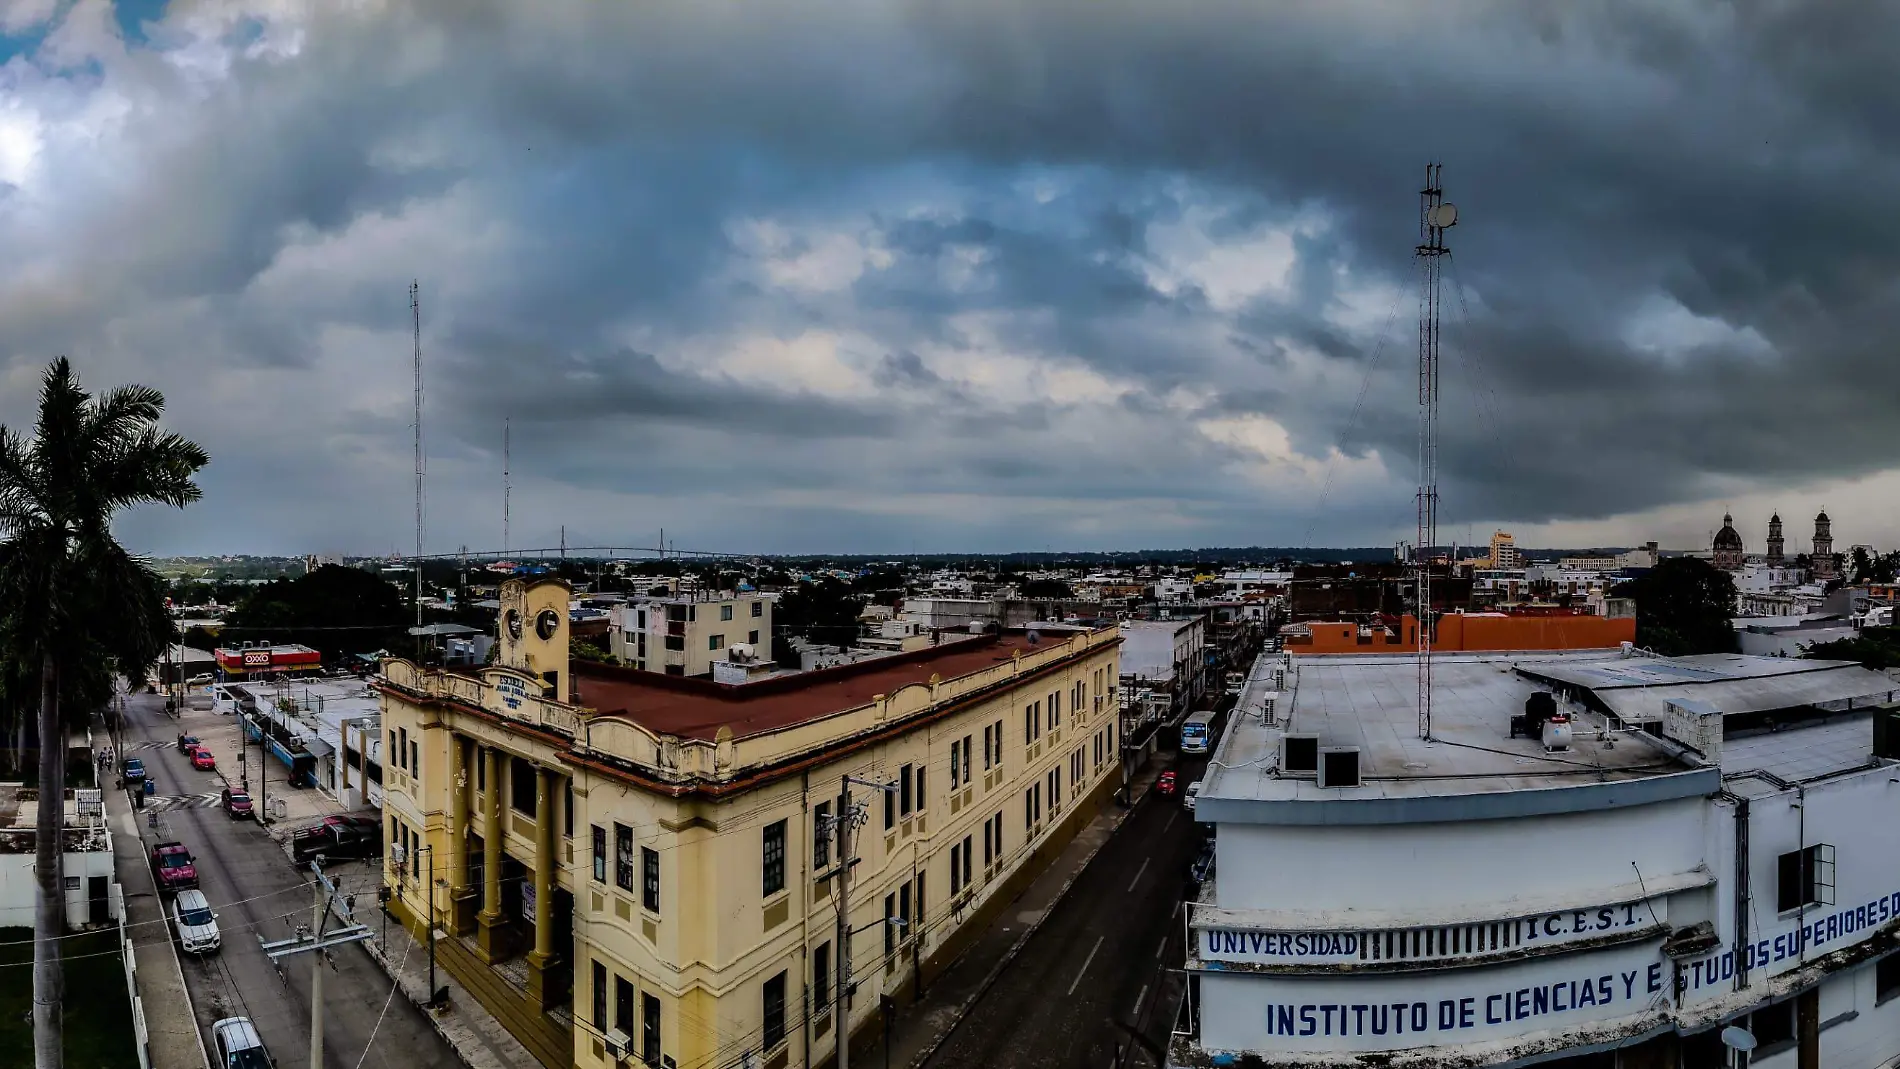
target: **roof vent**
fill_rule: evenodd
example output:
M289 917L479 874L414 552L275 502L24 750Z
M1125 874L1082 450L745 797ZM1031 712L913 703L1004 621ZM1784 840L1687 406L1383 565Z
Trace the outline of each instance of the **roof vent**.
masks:
M1361 785L1360 765L1360 750L1356 747L1330 747L1320 750L1317 785L1322 788L1340 788L1357 787Z
M1283 774L1297 776L1316 776L1319 769L1319 736L1315 734L1289 734L1281 736L1280 768Z

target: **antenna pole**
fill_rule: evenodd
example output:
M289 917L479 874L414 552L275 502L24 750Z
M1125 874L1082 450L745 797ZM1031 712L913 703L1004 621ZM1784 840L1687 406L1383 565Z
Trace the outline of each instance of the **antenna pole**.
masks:
M503 557L507 555L510 549L511 499L511 417L504 417L504 520Z
M1416 542L1413 549L1417 604L1418 732L1421 739L1432 739L1432 613L1430 555L1437 542L1437 427L1439 408L1440 295L1441 261L1450 251L1444 242L1444 231L1456 222L1456 209L1443 201L1442 164L1427 164L1420 196L1420 243L1414 248L1421 274L1418 355L1419 440Z
M423 608L424 494L425 473L422 428L424 386L420 337L419 282L413 280L409 292L413 323L414 437L415 513L415 610L416 626L419 630L423 625ZM417 634L416 639L416 653L418 661L422 658L423 635Z

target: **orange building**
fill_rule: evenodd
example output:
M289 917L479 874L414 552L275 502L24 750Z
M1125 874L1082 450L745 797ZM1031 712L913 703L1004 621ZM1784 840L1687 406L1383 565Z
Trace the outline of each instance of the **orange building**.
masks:
M1614 648L1635 638L1635 617L1574 614L1449 613L1439 618L1432 648L1441 652L1474 652ZM1416 619L1408 614L1382 623L1314 622L1292 625L1281 631L1284 649L1300 654L1344 654L1411 651L1417 645Z

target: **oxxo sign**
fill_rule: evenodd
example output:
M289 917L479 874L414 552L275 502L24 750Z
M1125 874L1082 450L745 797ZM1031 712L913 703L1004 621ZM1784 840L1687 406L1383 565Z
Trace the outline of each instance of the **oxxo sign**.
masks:
M1661 923L1664 902L1657 900L1548 913L1520 918L1437 927L1433 931L1472 931L1468 940L1461 937L1450 948L1421 953L1412 951L1411 928L1401 930L1403 949L1396 953L1362 953L1362 948L1369 939L1378 950L1386 931L1289 932L1206 927L1201 931L1199 955L1203 961L1270 964L1336 964L1366 960L1431 960L1507 950L1522 952L1545 946L1560 946Z
M242 662L246 668L259 667L268 667L272 663L271 652L267 649L254 649L244 651Z

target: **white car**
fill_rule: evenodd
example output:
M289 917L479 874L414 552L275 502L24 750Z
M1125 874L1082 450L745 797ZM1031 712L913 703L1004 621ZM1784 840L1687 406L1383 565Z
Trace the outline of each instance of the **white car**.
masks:
M274 1065L250 1019L245 1017L234 1017L218 1020L213 1026L216 1055L215 1069L274 1069Z
M217 915L211 910L203 892L196 889L187 889L177 893L172 905L174 924L182 949L189 953L208 953L218 951L221 945L221 936L217 923Z
M1184 794L1183 803L1186 809L1191 813L1195 811L1197 798L1203 786L1203 781L1197 780L1188 785Z

